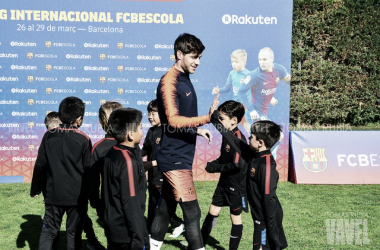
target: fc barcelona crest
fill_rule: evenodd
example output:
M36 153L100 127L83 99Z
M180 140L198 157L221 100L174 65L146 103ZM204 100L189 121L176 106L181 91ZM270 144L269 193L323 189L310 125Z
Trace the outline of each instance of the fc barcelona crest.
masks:
M302 148L303 153L303 157L302 159L304 167L309 171L316 173L322 172L322 171L326 170L328 161L326 157L325 156L325 148Z
M227 145L225 149L227 151L225 152L230 152L230 145Z
M46 92L47 94L51 94L52 92L52 88L46 88Z
M105 83L106 81L106 77L100 77L100 81L101 83Z
M175 61L175 55L170 55L170 59L171 61Z
M106 56L105 54L100 54L100 58L101 60L105 60Z
M34 122L28 122L28 128L34 128Z
M46 41L45 46L48 48L50 48L52 45L51 41Z
M46 69L47 71L51 71L52 69L52 65L46 65Z
M34 78L33 76L28 76L27 78L28 82L33 82Z
M124 67L122 66L118 66L117 69L119 72L122 72Z
M120 49L124 48L123 47L123 43L118 43L117 47Z
M34 151L35 147L34 145L29 145L28 147L30 151Z
M34 99L28 99L28 103L29 105L33 105L34 103Z
M101 99L100 101L100 105L102 105L107 102L106 101L105 99Z
M118 89L118 94L123 94L124 92L125 91L121 88Z
M156 144L159 144L161 138L157 138L156 140Z
M28 52L27 54L27 58L30 59L34 58L33 57L33 53L32 52Z

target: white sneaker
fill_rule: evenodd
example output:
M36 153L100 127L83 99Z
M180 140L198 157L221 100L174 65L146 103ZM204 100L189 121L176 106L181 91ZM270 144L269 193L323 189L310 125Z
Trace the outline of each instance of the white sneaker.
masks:
M178 237L185 231L184 224L179 225L181 226L176 227L173 231L171 235L168 236L172 238L176 238Z

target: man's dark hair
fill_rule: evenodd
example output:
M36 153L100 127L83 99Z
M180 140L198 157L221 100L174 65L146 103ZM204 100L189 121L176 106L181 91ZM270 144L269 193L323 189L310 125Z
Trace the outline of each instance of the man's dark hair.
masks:
M176 60L178 60L177 55L177 51L181 51L184 54L194 53L197 55L201 54L205 48L205 47L200 40L195 36L187 33L183 33L175 40L174 47L174 53Z
M124 142L126 138L126 134L130 131L136 132L142 120L142 112L136 109L130 108L121 108L113 111L110 116L108 122L108 128L110 133L115 139L119 143Z
M259 121L254 123L253 123L251 127L251 134L255 135L257 141L258 140L263 140L265 144L265 145L268 149L272 148L274 144L278 141L279 141L281 134L281 127L275 123L271 121Z
M157 105L157 99L152 100L148 105L147 108L148 113L149 112L158 112Z
M245 109L243 105L239 102L238 102L231 100L225 102L218 107L218 111L221 112L222 112L228 116L231 120L234 117L236 117L238 121L238 123L241 121L245 113Z
M59 117L62 123L65 124L72 124L80 117L84 118L85 106L84 102L80 99L76 97L68 97L64 99L60 102L59 109Z
M45 116L44 123L46 127L48 130L53 129L58 127L61 122L59 118L59 116L58 112L54 111L53 111L49 113Z

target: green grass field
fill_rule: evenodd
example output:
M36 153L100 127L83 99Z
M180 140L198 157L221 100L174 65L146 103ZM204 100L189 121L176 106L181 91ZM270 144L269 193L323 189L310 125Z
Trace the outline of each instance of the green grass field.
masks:
M380 249L380 185L295 185L291 183L280 183L277 192L284 211L284 227L290 249ZM44 205L42 197L30 198L29 194L30 184L0 184L0 249L12 250L17 249L37 249L44 211ZM229 210L224 208L219 217L218 222L209 239L206 249L228 249L230 230ZM196 182L196 188L202 212L201 224L207 213L216 182ZM244 232L239 249L252 249L253 224L250 213L243 213ZM106 241L103 231L97 220L94 210L90 208L89 215L93 220L96 233L100 241L105 245ZM176 239L166 238L162 249L183 249L179 242L184 240L184 235ZM65 226L63 223L61 231L60 249L65 249ZM85 249L86 241L83 233L83 249ZM180 209L176 212L181 215Z

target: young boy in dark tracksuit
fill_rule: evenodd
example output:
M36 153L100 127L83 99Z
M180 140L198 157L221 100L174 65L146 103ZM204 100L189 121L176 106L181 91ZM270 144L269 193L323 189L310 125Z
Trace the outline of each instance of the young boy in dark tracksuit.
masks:
M104 138L93 145L91 156L92 156L90 174L90 203L91 207L97 209L100 204L100 196L99 192L100 188L100 174L103 167L103 159L107 153L111 148L117 144L115 138L111 135L109 125L108 127L108 122L110 114L115 110L123 107L123 105L117 102L111 101L106 101L99 109L99 122L102 128L106 133ZM100 213L97 214L100 216Z
M155 99L150 102L147 107L149 123L153 126L149 129L145 138L142 150L142 157L147 156L147 160L144 164L145 171L148 171L148 193L149 191L148 210L147 227L149 234L151 231L151 227L155 214L156 207L159 201L161 194L162 185L163 179L161 172L158 171L157 166L156 158L157 154L157 148L161 139L162 131L160 119L158 115L157 104L157 100ZM178 237L184 230L184 226L183 222L175 213L170 220L171 225L175 228L171 236L169 237Z
M149 238L144 217L146 193L146 179L140 150L136 147L140 142L143 135L141 122L142 118L142 112L135 109L129 108L122 108L113 111L109 118L110 133L116 140L118 144L111 148L104 158L104 166L101 172L102 183L101 212L101 216L105 225L105 232L109 250L123 250L130 249L134 250L143 249L149 249Z
M232 224L229 248L234 250L238 248L242 235L243 227L241 217L242 211L248 212L246 201L246 182L247 162L232 148L225 138L223 138L219 158L211 162L207 162L206 171L210 173L221 173L219 181L213 196L209 212L205 219L201 230L204 244L206 244L208 237L216 223L220 211L223 206L229 206ZM226 129L232 132L234 136L246 142L245 137L238 128L238 124L244 116L245 108L241 103L234 101L227 101L219 106L219 119Z
M264 249L278 250L286 248L288 246L282 225L283 211L280 203L276 194L277 184L279 175L276 169L276 163L270 151L271 147L279 140L281 134L281 130L280 126L270 121L259 121L251 125L250 146L240 140L236 139L231 133L227 131L219 121L217 112L214 112L212 116L211 121L231 145L244 159L249 160L249 165L247 175L247 188L248 198L251 209L251 213L254 223L253 250Z
M59 231L64 213L67 214L66 228L67 240L67 249L81 249L81 235L84 218L86 217L87 200L86 179L90 165L91 141L88 136L78 130L83 121L83 117L85 108L83 101L75 97L67 97L60 103L59 110L59 117L62 123L54 133L46 132L42 140L39 150L35 166L46 173L46 180L45 211L44 223L39 241L39 249L45 249L50 250L56 236Z
M35 165L35 167L33 171L32 183L31 184L30 196L33 198L38 196L42 192L44 198L46 195L46 185L47 173L45 168L41 170L41 166ZM54 111L52 111L46 115L45 120L44 118L44 123L46 127L49 131L50 133L55 132L57 128L61 123L58 112ZM58 249L58 246L60 235L58 232L57 235L52 244L52 250L54 250Z
M36 165L33 171L33 175L32 180L30 194L31 197L37 197L42 191L44 198L46 194L46 173L45 169L41 169L40 166ZM53 111L49 113L45 116L44 122L46 127L49 131L50 132L55 132L57 128L61 123L58 112ZM55 131L51 131L49 130L54 130Z

